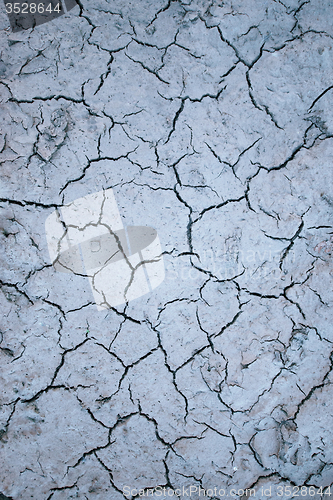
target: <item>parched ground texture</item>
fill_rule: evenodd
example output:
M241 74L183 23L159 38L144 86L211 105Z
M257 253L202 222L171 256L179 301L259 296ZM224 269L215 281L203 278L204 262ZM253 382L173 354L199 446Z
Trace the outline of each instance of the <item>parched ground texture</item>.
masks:
M254 488L256 498L287 498L289 485L302 498L330 499L328 487L333 481L333 317L332 220L333 100L333 4L331 0L211 0L82 0L82 4L61 18L27 31L12 34L3 4L0 17L1 165L1 385L0 492L13 500L117 500L146 496L182 498L204 498L222 498L248 498L245 489ZM166 276L159 288L125 305L98 312L86 277L56 272L50 262L45 232L45 220L54 210L78 198L112 187L125 225L151 226L158 231L163 251Z

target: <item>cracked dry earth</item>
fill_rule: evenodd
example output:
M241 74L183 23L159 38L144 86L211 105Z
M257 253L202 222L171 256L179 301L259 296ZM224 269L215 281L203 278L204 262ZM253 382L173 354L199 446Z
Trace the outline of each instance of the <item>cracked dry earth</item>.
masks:
M67 15L31 30L11 33L3 5L1 9L1 249L1 449L0 498L46 500L86 499L113 500L148 496L182 498L199 498L199 487L206 490L206 498L219 499L221 488L229 498L247 498L245 488L254 488L256 498L268 498L262 493L271 487L271 498L278 499L286 486L303 486L302 498L330 499L327 487L333 483L333 375L332 278L333 43L332 0L243 0L227 1L155 0L84 0ZM153 226L160 238L166 272L164 282L153 291L124 305L98 311L87 278L81 275L58 273L51 264L45 234L45 220L54 210L74 200L112 187L124 225Z

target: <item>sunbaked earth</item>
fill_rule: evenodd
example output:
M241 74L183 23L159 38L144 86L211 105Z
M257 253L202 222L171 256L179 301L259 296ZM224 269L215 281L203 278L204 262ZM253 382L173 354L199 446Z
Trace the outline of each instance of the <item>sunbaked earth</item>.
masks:
M144 497L210 499L249 497L278 499L296 496L326 500L333 496L333 424L333 271L332 264L333 242L333 5L331 0L195 0L82 0L69 14L27 31L12 33L3 4L0 11L0 109L1 251L1 328L0 497L16 500L118 500ZM124 305L97 311L87 276L57 272L50 262L44 221L52 212L77 199L109 188L113 190L124 226L148 226L157 230L163 252L165 279L156 289Z

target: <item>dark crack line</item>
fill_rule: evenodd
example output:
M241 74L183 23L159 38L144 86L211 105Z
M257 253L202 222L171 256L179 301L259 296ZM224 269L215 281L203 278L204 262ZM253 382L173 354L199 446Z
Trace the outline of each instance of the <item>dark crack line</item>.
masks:
M308 109L308 112L310 112L314 105L329 91L333 89L333 84L326 89L316 98Z

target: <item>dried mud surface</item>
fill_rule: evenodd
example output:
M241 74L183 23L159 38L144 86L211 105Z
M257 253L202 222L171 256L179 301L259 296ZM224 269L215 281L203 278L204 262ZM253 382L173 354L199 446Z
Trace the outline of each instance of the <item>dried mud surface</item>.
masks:
M18 500L116 500L145 497L204 498L219 499L224 488L226 498L247 498L246 489L254 488L256 498L286 498L285 486L299 487L303 498L330 499L327 487L333 483L333 317L333 217L332 171L333 149L333 5L331 0L140 1L84 0L67 15L29 31L11 33L3 5L0 13L1 288L1 330L0 497ZM56 209L78 198L112 187L125 224L156 227L162 246L166 273L164 282L150 293L123 306L97 311L86 276L58 273L51 265L45 233L45 219Z

